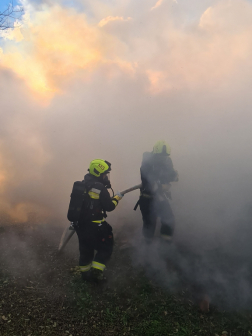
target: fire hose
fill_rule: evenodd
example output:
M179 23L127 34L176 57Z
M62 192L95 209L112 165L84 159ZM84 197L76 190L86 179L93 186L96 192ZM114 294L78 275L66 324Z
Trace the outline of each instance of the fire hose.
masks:
M61 252L67 244L76 231L74 227L74 223L71 223L69 227L65 227L67 228L63 231L58 249L59 252ZM139 184L127 189L120 192L120 194L124 196L126 194L130 192L141 188L142 184ZM67 237L66 236L66 235L68 231L70 231Z

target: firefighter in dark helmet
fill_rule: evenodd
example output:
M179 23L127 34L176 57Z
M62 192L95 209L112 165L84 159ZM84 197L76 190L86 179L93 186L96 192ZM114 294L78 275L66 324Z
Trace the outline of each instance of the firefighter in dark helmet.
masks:
M154 235L155 231L157 218L159 217L161 221L161 227L160 234L163 239L170 241L173 235L175 223L174 216L169 201L171 197L170 190L170 182L174 181L178 181L178 173L174 170L172 161L170 155L171 150L169 145L164 141L158 141L154 146L152 152L145 152L143 155L142 165L140 170L141 174L142 186L140 190L140 197L135 209L139 203L143 221L143 235L148 243L151 241Z
M80 256L79 263L83 280L93 280L98 281L104 279L103 273L105 266L111 255L113 250L113 235L112 228L105 219L106 217L106 213L114 210L123 196L119 193L112 198L111 197L107 189L111 187L109 179L109 173L111 170L111 163L101 159L96 159L91 162L88 171L90 172L84 176L84 181L85 187L83 204L82 205L80 217L76 230L78 236ZM97 251L95 255L95 250Z

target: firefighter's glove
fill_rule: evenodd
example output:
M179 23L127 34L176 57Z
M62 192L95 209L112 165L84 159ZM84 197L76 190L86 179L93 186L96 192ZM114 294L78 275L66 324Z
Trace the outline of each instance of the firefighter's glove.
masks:
M162 184L162 190L166 193L170 191L171 185L169 184Z
M118 201L120 201L122 199L124 195L123 195L119 192L112 198Z

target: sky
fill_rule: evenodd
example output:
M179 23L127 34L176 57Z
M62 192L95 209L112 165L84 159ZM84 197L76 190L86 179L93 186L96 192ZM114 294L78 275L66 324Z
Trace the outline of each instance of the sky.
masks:
M139 171L143 151L151 151L156 140L163 139L170 143L172 150L171 157L180 177L180 181L173 186L173 206L178 222L177 232L183 237L185 226L191 225L191 232L224 230L229 223L229 218L236 218L249 203L251 195L250 177L252 166L250 151L251 135L251 100L250 96L252 61L251 27L252 5L250 1L243 0L187 1L183 0L143 1L32 1L22 0L24 14L16 24L16 28L1 33L0 48L0 119L0 187L1 209L17 220L26 220L29 213L33 211L65 220L70 193L73 181L82 179L92 159L99 157L111 161L113 170L111 176L115 190L122 190L140 182ZM125 197L118 215L128 213L138 198L137 192Z

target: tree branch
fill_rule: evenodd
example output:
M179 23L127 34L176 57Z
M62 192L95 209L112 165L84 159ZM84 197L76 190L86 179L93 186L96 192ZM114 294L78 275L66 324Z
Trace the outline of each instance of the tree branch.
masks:
M13 0L4 11L0 12L0 30L4 30L8 29L13 28L14 24L15 21L19 19L24 11L25 10L21 7L14 7L13 4Z

